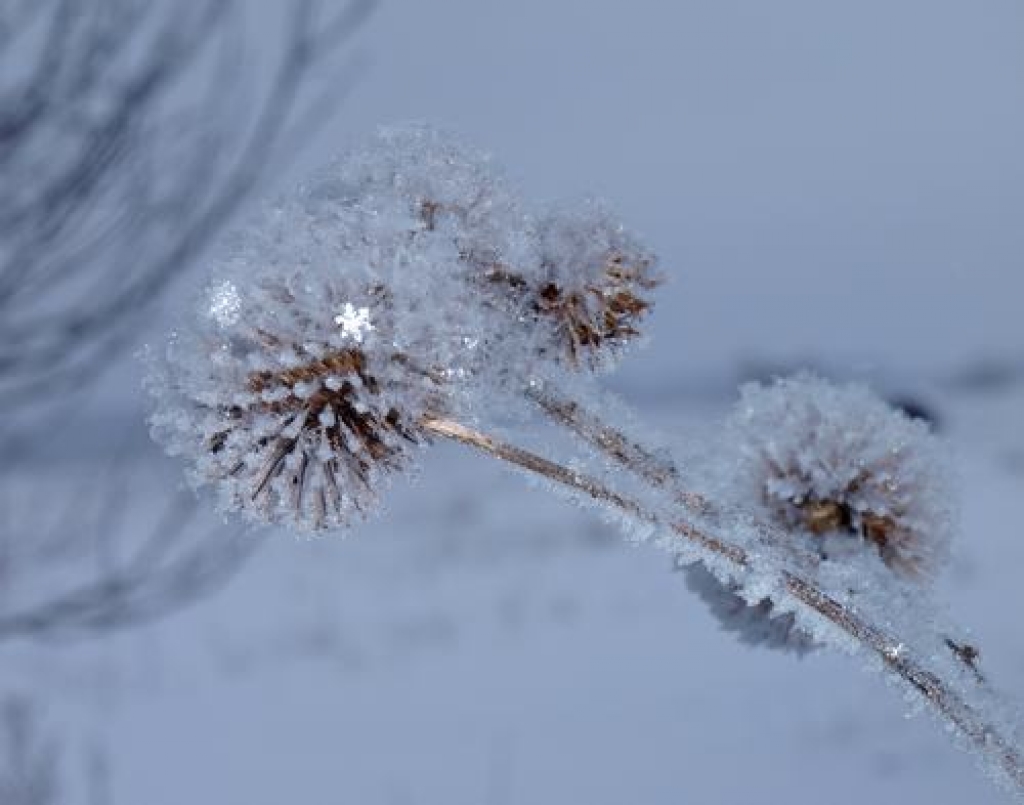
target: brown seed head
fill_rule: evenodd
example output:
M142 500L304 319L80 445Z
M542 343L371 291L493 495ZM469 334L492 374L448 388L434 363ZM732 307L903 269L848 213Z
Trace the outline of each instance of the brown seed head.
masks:
M888 567L905 577L926 578L944 557L954 519L950 506L951 492L944 462L947 458L941 444L921 422L912 421L860 386L839 386L804 375L767 386L746 385L731 424L740 454L726 464L739 480L734 488L741 494L755 493L782 527L815 537L813 546L824 557L837 558L858 544L877 553Z
M631 260L623 253L610 253L604 256L598 275L578 285L559 277L555 267L549 265L544 274L550 278L533 282L514 268L502 265L490 265L482 272L487 282L501 294L508 293L531 314L536 324L550 331L551 337L544 340L543 352L563 361L573 369L595 369L607 364L612 356L641 334L640 324L654 304L645 295L661 282L652 273L653 260L645 255Z
M240 492L249 498L238 502L244 507L257 506L273 521L281 509L289 509L296 522L316 530L343 522L350 513L364 513L375 498L375 479L381 472L402 470L408 457L405 445L414 445L426 440L416 423L408 420L397 407L382 404L380 382L368 371L366 355L357 348L334 350L293 367L250 372L247 382L248 401L225 410L225 427L209 436L208 449L215 456L233 444L231 462L218 461L223 476L248 477ZM252 422L261 420L278 422L276 431L253 438Z

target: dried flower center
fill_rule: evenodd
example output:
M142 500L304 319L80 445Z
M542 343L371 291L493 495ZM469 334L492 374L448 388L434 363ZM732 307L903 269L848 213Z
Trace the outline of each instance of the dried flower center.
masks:
M331 353L303 365L276 372L255 372L249 378L249 390L262 398L253 406L256 410L278 414L304 415L303 430L323 429L330 445L337 453L348 452L342 429L352 435L370 458L388 465L397 451L387 445L382 437L383 431L391 431L411 442L418 441L413 431L404 424L399 411L392 406L382 413L372 406L360 404L359 395L364 392L376 397L380 389L378 380L366 371L366 357L360 349L346 349ZM284 389L289 393L280 400L266 400L263 392ZM300 394L297 389L301 385L317 386L309 395ZM358 458L366 470L365 458Z
M791 499L790 503L798 513L800 524L815 536L838 533L861 538L875 547L883 560L888 565L913 575L920 571L915 560L899 549L913 539L913 535L892 517L871 512L855 512L849 504L839 500L825 500L809 499L798 502Z
M839 531L852 531L850 512L848 507L834 501L808 501L797 506L802 513L804 526L812 533L819 536L827 533Z
M247 389L251 397L247 405L233 405L224 412L233 425L214 434L208 441L209 452L216 455L226 449L233 430L246 433L245 419L253 415L273 415L279 424L273 434L260 437L243 449L237 462L223 466L225 475L239 476L246 467L246 455L255 452L261 456L261 463L254 467L249 499L270 506L283 497L300 518L309 515L315 528L324 526L330 506L341 516L345 500L358 510L373 494L372 470L375 466L393 470L400 469L403 459L402 443L418 444L424 438L414 424L407 422L397 408L380 405L380 382L368 371L366 355L359 349L351 348L332 351L297 366L276 370L254 371L248 376ZM272 482L284 477L284 486Z

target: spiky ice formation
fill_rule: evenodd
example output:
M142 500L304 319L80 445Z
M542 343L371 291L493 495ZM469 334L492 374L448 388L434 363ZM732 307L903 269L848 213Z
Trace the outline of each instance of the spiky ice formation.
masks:
M285 522L312 530L347 524L355 514L369 512L388 475L411 464L414 447L424 441L416 419L442 396L440 386L399 361L389 344L394 329L391 299L339 283L312 283L301 277L278 276L242 286L222 278L209 288L207 313L198 315L190 328L176 333L149 377L149 387L158 404L150 420L154 435L172 453L188 459L192 483L215 487L222 509L242 512L251 520L270 523Z

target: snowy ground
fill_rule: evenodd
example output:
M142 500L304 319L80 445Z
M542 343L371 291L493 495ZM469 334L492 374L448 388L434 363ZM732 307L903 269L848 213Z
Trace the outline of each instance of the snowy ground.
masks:
M928 718L907 719L899 696L844 657L827 655L799 659L744 647L722 633L670 568L670 557L623 544L608 526L457 447L439 447L412 488L395 488L387 516L343 540L299 541L275 534L224 592L165 621L97 641L52 646L0 645L4 690L27 692L44 705L46 726L61 739L65 802L156 805L180 803L450 805L605 803L879 802L992 803L1005 801ZM1020 701L1024 701L1024 640L1019 629L1023 551L1017 516L1024 452L1020 424L1024 387L975 392L947 390L937 397L944 423L961 453L965 485L964 536L943 587L961 621L974 627L986 670ZM664 428L710 422L727 401L678 395L645 404L642 413ZM155 506L167 491L154 485L148 492Z

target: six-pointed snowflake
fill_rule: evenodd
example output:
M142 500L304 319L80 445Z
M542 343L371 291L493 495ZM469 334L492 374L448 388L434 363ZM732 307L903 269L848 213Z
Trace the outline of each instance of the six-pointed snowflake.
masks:
M347 301L343 307L341 313L334 317L335 323L341 327L343 336L351 336L358 344L362 342L364 333L374 329L369 317L369 308L365 307L357 308Z

